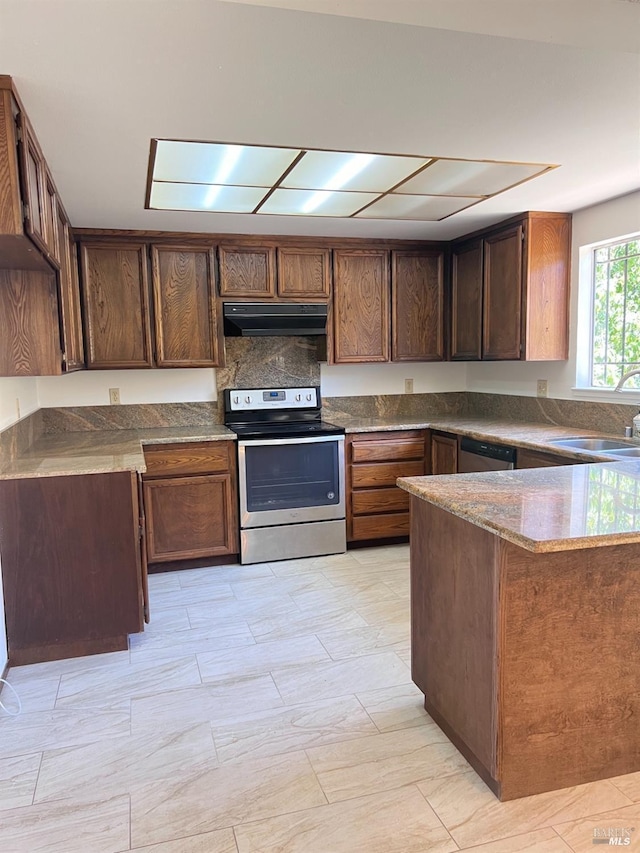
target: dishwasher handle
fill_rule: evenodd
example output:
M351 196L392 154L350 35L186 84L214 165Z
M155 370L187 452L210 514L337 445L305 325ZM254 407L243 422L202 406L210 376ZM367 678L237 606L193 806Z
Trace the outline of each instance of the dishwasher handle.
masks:
M506 463L515 464L516 452L515 448L504 445L493 444L464 437L462 437L460 447L461 451L503 461Z

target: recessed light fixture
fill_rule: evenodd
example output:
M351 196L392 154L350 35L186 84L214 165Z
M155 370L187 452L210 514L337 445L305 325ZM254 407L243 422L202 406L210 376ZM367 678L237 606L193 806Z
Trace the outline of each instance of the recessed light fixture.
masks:
M149 180L145 208L152 209L305 216L343 217L367 219L438 221L557 167L550 164L458 159L432 156L386 154L275 147L229 143L153 139L151 145Z

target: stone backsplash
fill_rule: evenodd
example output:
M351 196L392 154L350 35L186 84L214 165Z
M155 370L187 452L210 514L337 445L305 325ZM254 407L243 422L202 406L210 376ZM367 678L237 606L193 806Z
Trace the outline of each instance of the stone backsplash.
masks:
M184 402L178 403L144 404L47 408L40 410L44 433L54 433L73 431L129 429L202 425L222 422L217 402Z
M320 369L318 348L321 340L313 336L308 337L296 336L273 337L230 337L225 339L226 357L227 367L216 369L216 379L219 401L223 401L223 391L228 388L238 388L273 387L320 386Z

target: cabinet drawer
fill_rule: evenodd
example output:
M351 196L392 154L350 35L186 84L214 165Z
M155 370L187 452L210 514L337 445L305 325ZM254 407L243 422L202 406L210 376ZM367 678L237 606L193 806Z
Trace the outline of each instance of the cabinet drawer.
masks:
M410 515L408 511L403 513L372 515L352 518L352 540L369 540L408 536L410 531Z
M353 515L393 512L408 511L410 503L410 494L396 487L365 490L354 492L352 496L352 511Z
M414 459L422 459L424 455L424 440L420 435L414 438L398 439L357 440L352 442L351 461L355 463L373 461L388 461Z
M424 462L421 460L409 462L395 462L354 465L351 469L351 476L352 488L382 487L395 485L397 478L404 477L420 476L424 474Z
M144 448L144 454L147 470L144 478L188 474L226 472L230 470L233 460L233 441L216 441L199 443L183 443L176 445L153 446Z

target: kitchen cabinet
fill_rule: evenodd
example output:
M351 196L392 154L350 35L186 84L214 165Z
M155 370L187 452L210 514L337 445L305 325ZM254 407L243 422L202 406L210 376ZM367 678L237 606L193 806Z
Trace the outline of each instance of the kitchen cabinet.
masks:
M333 330L334 358L335 363L388 362L390 353L390 335L389 312L390 293L389 278L389 253L383 250L363 249L340 249L334 251L334 293L333 310L334 326Z
M144 504L146 520L146 547L149 564L181 561L235 555L239 552L237 504L236 451L235 441L219 441L149 446L144 449L147 470L143 477Z
M483 232L477 232L471 240L457 241L452 247L452 301L451 358L461 360L560 360L568 358L568 308L570 261L571 215L531 212L509 220Z
M409 495L395 485L397 477L418 476L425 474L425 432L418 430L347 435L346 444L346 460L347 499L346 508L348 542L405 537L409 535Z
M457 467L458 441L457 436L444 433L431 432L431 475L452 474L457 474Z
M331 250L323 248L303 247L278 247L276 256L277 262L277 292L280 297L297 301L309 301L320 300L325 301L330 297L331 279Z
M275 249L271 247L259 247L237 244L223 244L218 247L220 286L220 296L231 299L242 298L257 300L276 297L275 283Z
M3 578L9 663L15 665L128 649L128 634L142 631L145 605L144 592L144 567L141 556L137 477L130 472L54 477L40 477L0 481L0 522Z
M516 454L516 468L520 469L557 466L580 464L578 460L571 459L563 456L545 452L522 449L517 449Z
M163 245L151 247L152 275L156 346L156 362L159 367L173 367L220 366L222 346L215 291L215 255L213 250L198 250L190 247Z
M444 357L444 253L440 251L404 251L396 250L391 252L392 330L392 361L442 361Z
M68 219L62 205L58 203L55 210L57 223L56 232L60 265L58 282L59 290L60 314L63 364L68 373L85 367L84 345L81 314L77 250Z
M141 243L99 243L83 242L81 246L82 291L85 321L87 367L94 369L145 368L153 365L149 309L146 245Z

